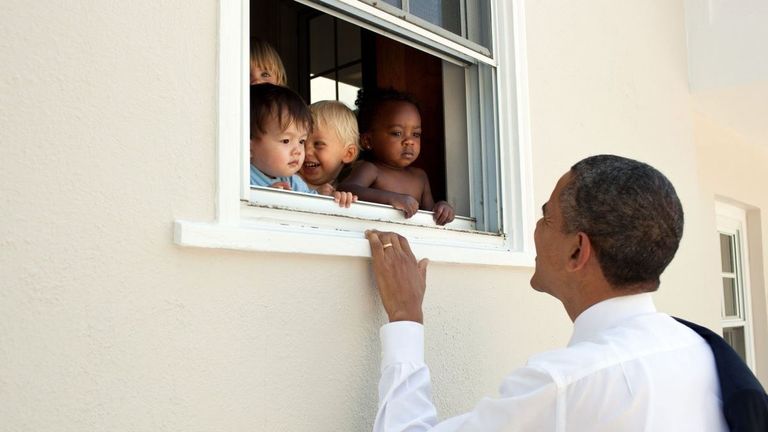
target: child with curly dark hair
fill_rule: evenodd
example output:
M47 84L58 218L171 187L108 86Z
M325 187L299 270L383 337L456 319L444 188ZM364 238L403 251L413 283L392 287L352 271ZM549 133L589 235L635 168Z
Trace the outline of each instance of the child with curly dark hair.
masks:
M410 165L418 158L421 145L421 117L417 102L407 94L391 89L360 90L357 100L361 147L369 153L369 160L359 162L347 178L338 186L338 190L352 192L362 200L390 205L404 212L406 218L410 218L420 209L434 212L433 218L436 224L444 225L454 220L454 210L450 204L445 201L434 202L427 174L421 169Z

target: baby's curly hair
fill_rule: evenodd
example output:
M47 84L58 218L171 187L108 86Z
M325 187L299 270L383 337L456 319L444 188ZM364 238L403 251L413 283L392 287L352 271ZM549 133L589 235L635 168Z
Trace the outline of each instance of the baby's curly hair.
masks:
M358 113L358 124L360 133L368 132L381 106L387 102L405 102L414 105L419 112L421 111L419 104L413 96L407 93L399 91L391 87L385 88L359 89L355 103Z

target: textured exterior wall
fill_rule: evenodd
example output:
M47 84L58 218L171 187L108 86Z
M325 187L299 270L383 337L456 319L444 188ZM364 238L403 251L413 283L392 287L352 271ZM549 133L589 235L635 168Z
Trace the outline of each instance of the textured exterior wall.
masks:
M768 257L765 252L768 248L768 220L767 222L768 198L765 187L768 183L768 174L765 168L768 164L768 147L763 143L753 143L718 121L698 112L694 117L695 134L702 187L710 201L717 199L733 202L747 210L747 215L752 311L753 336L757 374L764 386L768 385L768 325L767 318L768 302L766 298L765 271L768 266ZM715 271L712 277L719 280L719 261L713 265ZM713 244L718 239L712 239Z
M4 430L67 431L102 430L204 431L269 430L313 431L369 429L375 411L378 362L377 328L385 321L372 288L367 260L180 248L171 243L174 219L209 221L214 216L217 6L216 2L123 2L32 3L10 0L0 5L0 167L0 415ZM532 1L526 3L536 204L546 200L557 178L580 157L605 151L649 160L669 175L678 188L688 214L685 241L656 298L662 309L715 326L719 311L717 283L698 270L717 261L708 237L714 228L709 199L699 192L686 80L684 24L682 2L599 2L594 4ZM571 326L558 301L529 289L530 269L432 265L426 302L427 358L433 369L437 405L443 417L469 409L480 396L494 393L502 377L534 352L564 345Z

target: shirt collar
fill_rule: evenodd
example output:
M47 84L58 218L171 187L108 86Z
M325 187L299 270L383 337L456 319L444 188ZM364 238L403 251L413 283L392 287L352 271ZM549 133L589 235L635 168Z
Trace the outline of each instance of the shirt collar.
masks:
M655 313L656 309L650 292L632 295L620 296L605 300L590 307L579 315L574 322L574 328L572 336L568 346L587 340L598 332L615 326L621 322L631 317L643 314Z

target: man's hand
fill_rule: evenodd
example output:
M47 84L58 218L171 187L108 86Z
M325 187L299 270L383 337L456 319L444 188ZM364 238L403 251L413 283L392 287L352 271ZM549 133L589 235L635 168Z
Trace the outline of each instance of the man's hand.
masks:
M426 271L428 263L427 258L417 262L406 239L395 233L370 230L365 233L371 247L372 263L375 279L383 305L388 315L390 322L399 321L413 321L423 323L422 303L426 287Z

